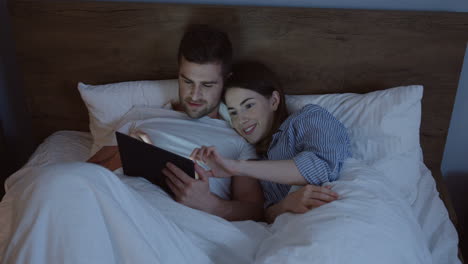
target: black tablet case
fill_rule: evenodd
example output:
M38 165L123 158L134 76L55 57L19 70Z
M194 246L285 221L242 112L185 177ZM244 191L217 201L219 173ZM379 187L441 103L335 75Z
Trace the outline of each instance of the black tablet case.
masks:
M165 191L172 196L174 195L165 180L166 176L162 173L162 169L166 167L166 162L171 162L182 170L188 175L195 179L194 163L190 160L181 156L144 142L119 132L116 132L116 136L122 165L124 174L130 176L142 177L159 186Z

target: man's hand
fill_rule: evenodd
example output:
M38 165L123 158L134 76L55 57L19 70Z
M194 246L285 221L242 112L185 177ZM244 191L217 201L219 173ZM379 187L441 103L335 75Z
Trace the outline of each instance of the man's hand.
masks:
M208 172L204 171L198 164L195 164L195 170L199 176L198 180L194 179L186 174L186 173L172 163L168 162L162 172L167 177L166 182L175 195L175 199L176 201L192 208L201 210L210 213L214 210L218 197L211 193L208 179L209 177Z
M323 205L333 201L339 198L338 194L330 190L330 187L324 187L312 185L306 185L298 190L289 194L281 203L285 211L300 214L304 213L312 209Z

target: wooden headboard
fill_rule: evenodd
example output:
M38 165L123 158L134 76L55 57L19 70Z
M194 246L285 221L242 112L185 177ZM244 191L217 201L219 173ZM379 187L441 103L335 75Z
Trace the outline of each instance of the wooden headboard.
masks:
M76 88L77 81L95 84L134 80L175 78L177 74L177 46L186 26L191 23L212 24L229 33L234 45L235 58L257 59L266 63L279 73L288 94L296 94L356 92L361 93L402 85L421 84L425 87L422 112L421 139L425 161L439 183L441 161L468 35L468 13L385 11L268 7L248 7L108 2L56 1L10 1L9 8L12 18L18 63L24 79L27 104L33 118L33 132L38 142L58 129L88 130L87 112Z

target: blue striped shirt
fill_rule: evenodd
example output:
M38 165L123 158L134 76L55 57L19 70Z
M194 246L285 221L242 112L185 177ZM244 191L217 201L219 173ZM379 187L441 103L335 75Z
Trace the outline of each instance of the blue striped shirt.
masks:
M289 116L282 124L277 132L273 135L272 140L265 158L269 160L293 160L302 176L306 179L309 184L318 185L331 181L337 180L344 160L351 156L350 147L350 142L346 128L332 115L325 109L317 105L310 104L305 106L299 111ZM274 183L267 181L261 181L265 197L265 206L269 206L280 201L286 197L291 187L290 185Z

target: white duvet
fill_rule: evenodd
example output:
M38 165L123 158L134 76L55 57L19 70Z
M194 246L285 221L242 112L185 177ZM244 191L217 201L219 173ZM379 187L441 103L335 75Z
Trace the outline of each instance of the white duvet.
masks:
M426 239L408 202L403 199L383 174L356 161L349 161L344 166L340 180L332 184L333 190L340 194L340 199L302 215L284 214L271 226L250 221L229 222L217 217L176 203L156 186L140 178L131 178L116 174L99 166L80 162L60 163L26 167L8 178L8 192L0 204L0 258L3 263L163 263L357 263L395 263L428 264L433 263ZM41 199L49 199L49 203L41 203ZM46 185L48 190L46 194L41 191Z

